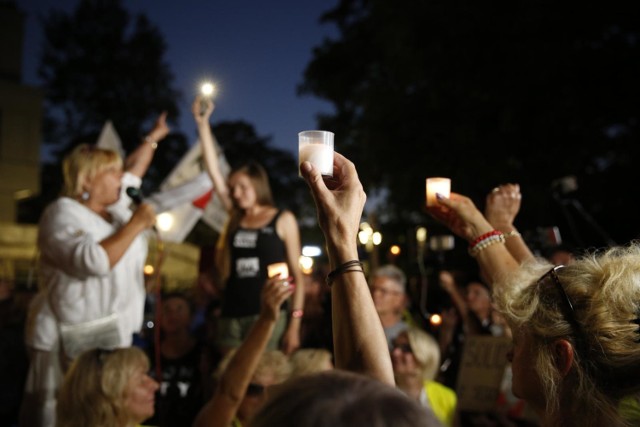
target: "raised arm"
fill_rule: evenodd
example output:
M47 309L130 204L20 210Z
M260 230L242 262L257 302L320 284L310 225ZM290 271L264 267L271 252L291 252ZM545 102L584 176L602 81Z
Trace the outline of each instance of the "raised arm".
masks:
M170 130L166 122L167 113L163 112L156 121L153 128L143 140L143 141L125 160L125 170L130 173L141 178L144 176L153 158L154 153L158 143L160 141L166 137Z
M290 313L287 328L283 336L282 348L284 353L288 355L294 352L300 345L300 329L302 321L302 315L304 307L304 278L299 265L299 260L301 253L301 247L298 223L293 213L285 210L280 217L277 226L279 234L283 236L290 275L293 276L296 286L292 299Z
M471 243L480 237L494 231L494 227L490 224L469 198L452 192L450 199L438 195L439 204L434 207L428 208L430 214L450 228L454 233ZM508 273L518 268L518 263L509 252L503 244L491 244L478 251L475 257L482 271L487 274L492 283L498 280Z
M391 385L395 384L387 342L363 272L355 264L350 268L346 268L342 274L334 275L331 294L334 348L336 367L366 374ZM358 260L356 241L359 224L366 198L363 188L359 180L354 164L336 152L334 158L334 177L324 181L319 171L308 162L304 162L301 167L301 173L309 186L317 208L319 224L325 236L329 261L333 271L348 262Z
M192 112L196 123L206 169L215 187L216 192L220 198L226 210L231 212L232 206L232 201L229 194L226 181L222 174L219 165L218 156L216 152L214 141L210 126L209 119L214 109L214 105L211 99L208 99L197 96L192 105ZM201 106L203 103L207 107L201 112Z
M236 414L269 340L274 330L280 311L281 304L292 294L292 287L287 285L284 280L277 278L269 280L264 287L261 296L261 310L258 318L242 344L237 348L221 378L213 396L201 410L195 420L194 427L229 427Z
M520 263L522 263L534 257L521 235L514 226L514 221L521 207L522 196L520 192L520 188L518 184L506 184L495 188L486 196L485 216L489 222L495 229L503 232L506 238L505 245L513 257Z

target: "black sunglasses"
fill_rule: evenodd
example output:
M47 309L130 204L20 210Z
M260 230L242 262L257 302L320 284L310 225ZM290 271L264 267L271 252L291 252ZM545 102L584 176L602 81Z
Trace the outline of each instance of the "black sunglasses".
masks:
M394 342L393 346L393 350L398 349L399 349L404 353L413 353L410 344L406 343L407 344L395 344Z

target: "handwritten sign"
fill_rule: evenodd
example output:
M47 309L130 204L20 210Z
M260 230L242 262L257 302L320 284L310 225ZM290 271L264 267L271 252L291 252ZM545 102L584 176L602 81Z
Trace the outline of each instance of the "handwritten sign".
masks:
M500 392L500 387L507 363L506 355L511 347L511 340L505 337L481 336L467 336L464 348L456 390L458 399L458 409L464 411L474 411L481 412L496 409L496 401Z

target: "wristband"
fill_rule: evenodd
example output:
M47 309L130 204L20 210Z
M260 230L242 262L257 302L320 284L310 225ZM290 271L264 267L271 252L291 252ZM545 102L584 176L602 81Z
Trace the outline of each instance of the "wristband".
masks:
M303 317L304 311L301 309L293 309L291 313L291 317L295 319L299 319Z
M346 262L335 269L328 274L326 278L326 282L330 287L337 276L349 272L362 272L364 275L363 264L358 260L352 260Z

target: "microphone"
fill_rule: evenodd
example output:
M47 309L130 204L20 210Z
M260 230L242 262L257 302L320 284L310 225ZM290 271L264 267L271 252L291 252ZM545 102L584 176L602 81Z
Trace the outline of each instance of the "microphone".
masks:
M126 193L132 200L136 205L140 205L143 201L143 194L140 188L134 187L127 187L126 189ZM151 227L151 229L158 235L158 231L154 223Z
M139 188L135 187L127 187L126 189L126 193L132 200L135 204L141 204L143 201L143 196L142 192Z

